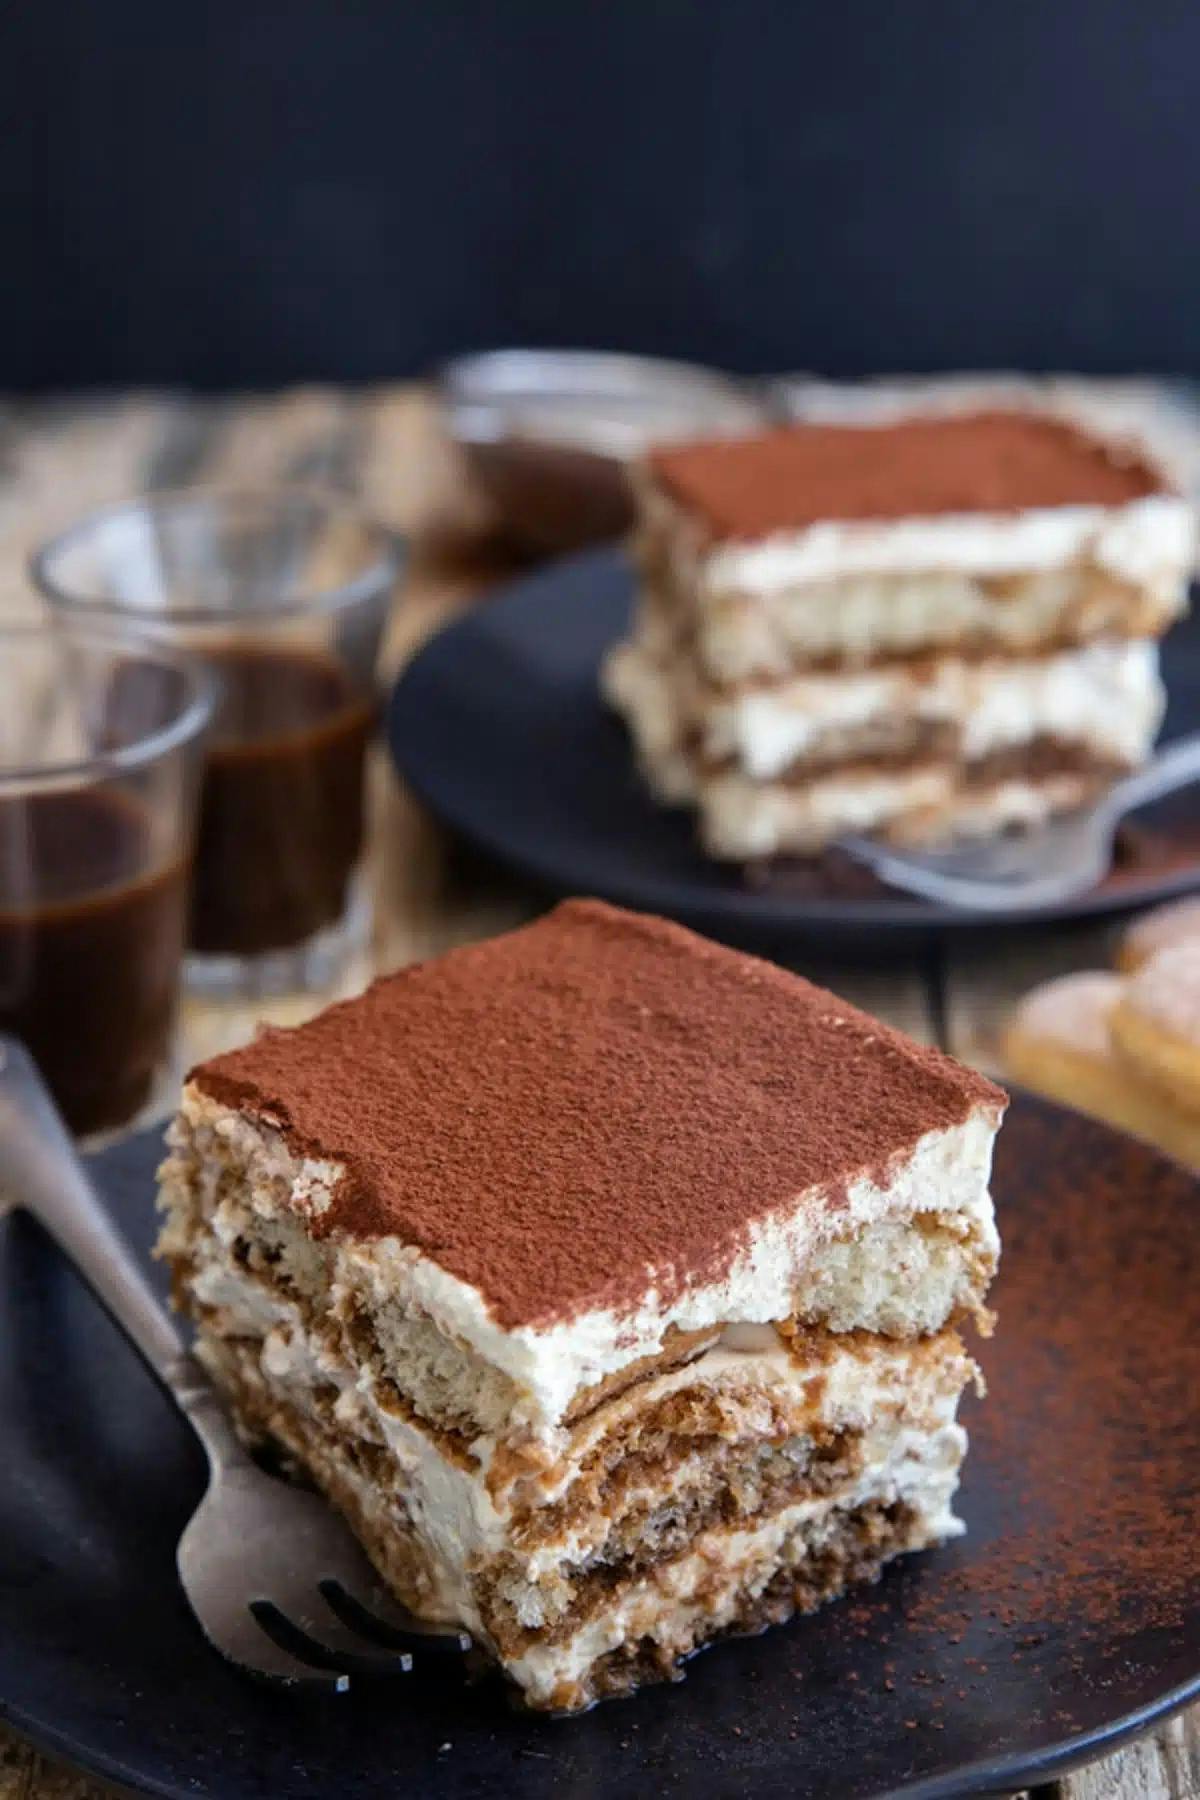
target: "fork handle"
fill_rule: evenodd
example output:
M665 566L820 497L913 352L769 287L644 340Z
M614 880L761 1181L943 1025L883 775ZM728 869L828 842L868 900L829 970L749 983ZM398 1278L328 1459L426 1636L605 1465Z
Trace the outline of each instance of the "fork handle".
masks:
M197 1431L210 1457L230 1458L241 1452L210 1380L187 1348L179 1330L161 1304L132 1251L101 1202L31 1056L16 1039L0 1033L0 1181L14 1202L25 1207L53 1238L86 1281Z
M1147 765L1117 784L1106 797L1106 808L1115 820L1126 813L1200 779L1200 733L1192 733L1162 748Z

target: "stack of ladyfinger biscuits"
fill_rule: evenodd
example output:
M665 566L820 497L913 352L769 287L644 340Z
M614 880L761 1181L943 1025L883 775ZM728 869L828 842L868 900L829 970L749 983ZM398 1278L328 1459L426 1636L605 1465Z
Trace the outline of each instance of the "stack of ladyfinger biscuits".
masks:
M1119 947L1116 971L1085 971L1057 978L1033 990L1019 1005L1005 1033L1002 1049L1005 1068L1014 1081L1141 1137L1181 1161L1200 1169L1200 897L1172 903L1143 916L1127 931Z

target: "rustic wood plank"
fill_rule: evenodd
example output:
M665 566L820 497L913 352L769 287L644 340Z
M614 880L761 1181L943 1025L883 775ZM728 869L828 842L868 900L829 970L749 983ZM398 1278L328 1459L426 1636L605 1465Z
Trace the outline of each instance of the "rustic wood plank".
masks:
M1200 1708L1192 1708L1112 1757L1096 1762L1058 1784L1058 1800L1196 1800L1200 1793Z
M41 607L25 573L28 553L38 542L88 510L140 490L144 471L165 436L179 403L163 393L136 396L68 399L11 409L0 455L0 617L36 617Z
M250 395L236 401L216 401L215 426L205 456L190 479L222 485L250 487L268 485L281 480L300 479L345 486L353 459L352 440L355 398L332 389L306 388L280 394Z
M105 1800L112 1790L60 1765L49 1762L28 1746L0 1727L0 1800Z

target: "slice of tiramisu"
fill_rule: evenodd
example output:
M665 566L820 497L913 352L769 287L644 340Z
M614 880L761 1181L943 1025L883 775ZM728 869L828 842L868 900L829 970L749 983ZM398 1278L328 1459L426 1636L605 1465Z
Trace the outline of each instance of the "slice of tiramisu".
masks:
M592 902L568 902L534 926L395 975L294 1031L273 1031L192 1071L162 1173L163 1245L207 1362L248 1433L281 1443L346 1514L395 1592L416 1612L465 1624L538 1707L573 1708L671 1672L680 1658L710 1639L813 1607L900 1552L936 1544L960 1529L951 1508L965 1442L955 1405L974 1369L955 1327L982 1310L998 1251L987 1182L1003 1095L993 1085L792 975L669 925Z
M853 425L801 424L748 439L681 446L653 454L641 474L638 555L643 580L633 634L608 660L605 690L627 719L645 772L660 798L695 804L708 849L730 859L818 849L842 832L888 828L919 836L1000 829L1079 804L1146 756L1163 712L1156 639L1184 607L1196 536L1193 510L1142 452L1104 442L1047 413L1006 411Z

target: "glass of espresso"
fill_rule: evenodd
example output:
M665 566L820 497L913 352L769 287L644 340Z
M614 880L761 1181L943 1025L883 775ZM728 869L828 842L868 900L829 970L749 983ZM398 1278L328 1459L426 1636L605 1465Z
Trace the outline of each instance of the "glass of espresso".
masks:
M0 1029L22 1039L35 1057L71 1129L92 1140L148 1120L165 1107L170 1080L203 734L211 717L214 685L203 666L119 628L66 629L48 625L0 627Z
M205 757L188 925L187 980L193 991L231 998L332 990L370 933L370 908L360 872L363 848L365 760L375 721L374 667L398 572L397 540L343 499L300 488L260 492L184 492L145 499L86 518L43 547L32 560L35 580L61 617L131 619L172 645L201 656L217 680L217 707Z

